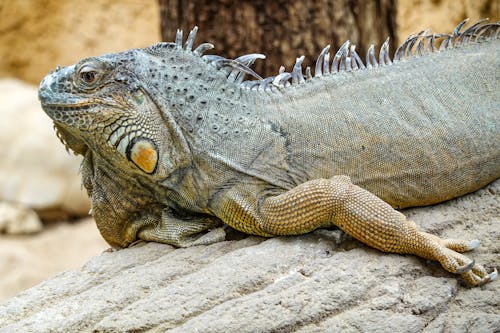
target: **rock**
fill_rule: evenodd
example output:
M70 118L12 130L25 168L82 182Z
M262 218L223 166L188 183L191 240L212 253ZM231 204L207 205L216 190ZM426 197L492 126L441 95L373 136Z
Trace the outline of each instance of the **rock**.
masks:
M0 233L15 234L29 234L41 231L42 227L42 223L36 213L32 210L21 205L3 202L0 202Z
M141 243L134 247L97 256L80 269L62 273L20 294L0 306L0 332L28 331L33 332L115 332L151 330L157 332L361 332L466 332L492 332L500 328L500 284L498 280L481 287L469 289L460 285L456 277L444 271L439 264L409 255L387 254L367 247L348 237L341 237L339 230L320 230L307 235L267 239L254 237L183 249L155 243ZM482 246L469 255L491 269L500 265L499 248L500 231L499 224L500 199L497 194L500 188L500 180L473 194L432 207L416 208L404 211L423 229L446 237L481 238Z
M0 150L0 201L4 201L21 204L42 213L62 212L65 214L81 216L88 214L90 206L86 193L81 189L81 181L78 173L81 157L72 156L66 152L64 147L57 138L50 119L41 109L37 96L37 88L12 79L1 79L0 84Z

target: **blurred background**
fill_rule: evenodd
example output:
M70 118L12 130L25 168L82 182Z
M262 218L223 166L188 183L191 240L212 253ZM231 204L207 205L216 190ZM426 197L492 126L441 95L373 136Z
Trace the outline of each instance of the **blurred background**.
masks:
M494 21L500 18L500 0L399 0L378 0L252 1L89 0L85 1L73 0L0 0L0 157L0 282L0 302L61 271L80 267L91 257L97 255L108 248L88 214L90 206L85 192L81 189L78 171L80 158L67 153L56 137L49 119L40 108L37 98L37 85L46 74L57 65L70 65L85 57L150 45L158 41L173 41L176 28L188 30L197 24L200 28L197 41L215 43L215 53L232 58L248 53L265 53L268 59L256 64L255 70L263 76L275 75L280 65L291 68L296 57L304 54L312 64L323 47L330 43L334 50L348 38L363 54L372 42L378 47L389 36L392 50L410 34L428 28L436 32L451 32L458 23L468 17L473 21L487 17Z

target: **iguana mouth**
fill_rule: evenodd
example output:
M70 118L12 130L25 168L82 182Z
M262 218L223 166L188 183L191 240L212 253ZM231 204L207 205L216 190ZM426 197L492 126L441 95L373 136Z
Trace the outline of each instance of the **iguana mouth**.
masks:
M73 103L41 103L42 109L55 121L57 121L55 113L69 112L73 113L80 112L93 112L92 109L113 108L123 108L122 106L109 103L101 101L94 100L92 101Z

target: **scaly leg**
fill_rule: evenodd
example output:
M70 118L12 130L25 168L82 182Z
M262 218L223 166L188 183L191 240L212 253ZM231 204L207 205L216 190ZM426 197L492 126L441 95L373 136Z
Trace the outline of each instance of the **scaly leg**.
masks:
M225 240L225 230L220 226L223 222L215 218L208 217L194 218L187 220L182 220L171 216L168 212L164 212L161 219L160 223L149 225L141 229L138 233L139 239L169 244L178 247L186 247L200 245L207 245Z
M460 275L469 285L481 285L495 278L497 273L488 274L483 267L458 252L470 251L479 245L477 240L470 242L458 240L443 240L436 236L423 232L418 231L415 224L399 212L373 194L351 183L348 176L338 176L330 179L319 179L306 182L283 194L265 199L260 208L260 215L257 221L265 231L275 235L301 234L322 227L334 224L355 238L372 247L388 252L412 254L429 259L439 261L444 268L450 272Z

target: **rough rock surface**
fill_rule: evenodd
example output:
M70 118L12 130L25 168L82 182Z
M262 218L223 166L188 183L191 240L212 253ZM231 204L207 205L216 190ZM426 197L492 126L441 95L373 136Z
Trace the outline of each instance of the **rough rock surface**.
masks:
M500 328L500 284L498 280L479 288L467 289L437 264L412 256L382 253L366 247L336 231L320 230L310 234L296 237L266 239L254 237L183 249L155 243L141 244L131 248L97 256L80 269L62 273L0 305L0 332L28 331L33 332L118 332L130 331L177 332L461 332L492 332ZM446 237L481 238L482 246L469 255L490 268L500 266L500 180L473 194L437 206L411 209L405 212L423 229Z
M87 194L82 190L80 176L78 172L81 158L69 154L56 136L50 118L42 111L37 96L37 88L12 79L1 79L0 85L0 157L0 201L15 203L37 210L43 217L60 216L61 211L70 215L87 215L90 207Z

